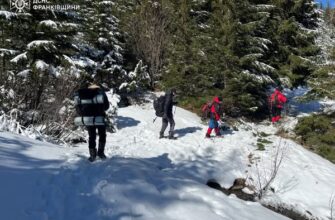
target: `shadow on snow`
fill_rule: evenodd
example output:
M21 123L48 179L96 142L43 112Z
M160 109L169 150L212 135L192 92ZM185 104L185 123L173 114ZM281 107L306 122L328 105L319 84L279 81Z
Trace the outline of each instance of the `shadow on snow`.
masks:
M20 219L31 220L52 218L57 220L66 219L78 220L93 219L119 219L124 216L133 219L146 217L139 211L148 208L147 214L152 207L157 210L173 207L181 202L185 203L189 202L193 204L203 203L202 199L193 197L179 198L177 193L184 188L189 188L195 186L205 187L208 178L215 176L215 170L220 164L216 161L211 159L213 152L208 152L207 156L200 156L178 164L173 164L167 153L151 158L134 158L112 157L104 161L97 161L92 164L88 162L86 157L78 158L76 163L65 166L64 161L39 159L25 154L25 150L37 144L13 139L5 139L0 137L0 143L19 146L16 152L0 147L0 159L11 158L15 166L0 165L0 175L1 183L0 194L2 198L6 198L6 202L0 207L3 219ZM25 207L19 211L17 207ZM54 146L50 145L46 150Z
M182 137L187 135L188 134L194 133L203 129L200 127L185 127L187 128L183 128L177 129L175 130L175 134L179 135L178 136L178 137Z
M128 127L134 127L138 125L141 122L137 120L129 117L119 116L117 116L116 119L117 128L120 129L122 129Z

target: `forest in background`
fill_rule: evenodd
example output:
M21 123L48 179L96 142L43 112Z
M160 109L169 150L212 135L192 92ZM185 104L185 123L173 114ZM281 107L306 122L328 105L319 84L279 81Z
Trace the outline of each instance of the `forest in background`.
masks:
M163 90L173 87L177 88L181 106L197 112L201 105L216 95L224 96L225 114L236 117L243 116L253 119L263 119L268 113L267 95L270 88L280 84L287 88L308 85L312 88L310 98L325 97L334 98L334 91L329 89L334 83L334 36L334 11L329 8L321 11L313 0L243 0L239 1L227 0L199 0L195 1L179 0L110 0L106 1L90 0L58 0L54 3L78 4L82 7L77 11L39 11L31 10L24 13L16 13L9 10L9 2L1 2L0 7L0 111L4 114L15 114L15 118L22 126L37 125L45 125L44 133L59 136L65 128L73 129L72 118L74 114L72 95L88 78L93 78L120 96L123 104L128 104L130 98L149 90Z

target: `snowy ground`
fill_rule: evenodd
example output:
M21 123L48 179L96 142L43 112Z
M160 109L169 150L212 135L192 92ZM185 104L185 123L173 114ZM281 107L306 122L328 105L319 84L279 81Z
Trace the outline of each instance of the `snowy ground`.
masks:
M54 219L58 220L95 219L149 219L190 220L217 219L246 220L250 219L265 220L281 220L286 218L268 210L257 203L247 202L238 199L234 196L228 196L205 185L208 179L216 179L223 187L230 187L236 177L249 178L249 182L257 183L256 166L265 177L271 166L273 155L278 146L286 146L284 161L277 178L272 185L275 191L264 198L264 202L272 204L285 204L307 215L307 211L324 220L330 216L329 199L335 191L335 166L327 161L289 140L282 140L273 134L277 131L273 126L247 124L239 126L239 131L227 131L223 139L204 139L206 127L197 116L178 107L176 114L176 132L179 140L157 139L161 121L152 122L153 111L150 105L141 106L133 106L120 109L118 118L119 130L116 134L108 134L106 153L109 159L105 161L97 161L92 164L87 161L88 151L86 144L70 148L40 142L12 134L0 132L0 196L2 200L0 208L1 219L8 220L12 219L37 220ZM266 145L266 151L257 151L257 140L261 131L270 135L263 138L273 142ZM253 162L247 157L253 153Z

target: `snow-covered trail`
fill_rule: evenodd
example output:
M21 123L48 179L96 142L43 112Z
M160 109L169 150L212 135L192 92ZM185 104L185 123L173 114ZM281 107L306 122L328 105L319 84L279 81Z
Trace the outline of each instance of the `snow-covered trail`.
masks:
M209 140L204 138L206 128L195 115L178 107L176 114L176 132L179 140L157 139L161 123L159 119L152 124L154 114L150 104L144 106L133 106L120 109L118 118L119 132L107 136L106 154L110 158L105 161L97 161L92 164L87 161L88 151L86 144L71 148L62 147L31 140L20 136L0 132L0 196L2 200L0 208L1 219L23 219L27 220L50 219L64 220L69 219L158 219L203 220L230 219L235 220L260 219L282 220L286 218L268 210L257 203L246 202L212 189L205 185L208 179L215 179L226 187L231 186L235 178L253 176L255 171L248 158L249 153L255 154L266 168L271 161L270 156L280 139L272 134L276 129L258 125L249 125L241 126L240 131L226 133L224 138ZM334 165L311 153L291 141L285 141L290 149L282 169L273 185L277 192L265 198L271 203L286 203L304 212L307 210L322 219L329 217L328 202L335 185L335 172ZM262 131L266 132L274 143L267 146L264 152L256 151L257 136L252 135Z
M248 142L248 138L242 134L229 132L225 134L225 139L213 139L209 140L204 138L207 127L201 124L201 120L196 115L182 109L178 108L176 114L176 132L177 140L162 139L158 139L158 134L162 123L159 117L155 123L152 122L154 113L150 106L147 106L139 112L137 107L131 107L121 110L120 114L122 118L126 118L136 124L135 126L122 127L118 134L109 136L107 152L111 155L118 155L134 157L155 157L166 153L174 165L178 165L180 171L184 169L183 175L188 175L188 177L198 181L200 183L205 184L208 179L221 177L224 172L227 178L222 183L227 187L231 186L235 178L243 176L247 166L247 156L249 151L248 146L244 147L242 143Z

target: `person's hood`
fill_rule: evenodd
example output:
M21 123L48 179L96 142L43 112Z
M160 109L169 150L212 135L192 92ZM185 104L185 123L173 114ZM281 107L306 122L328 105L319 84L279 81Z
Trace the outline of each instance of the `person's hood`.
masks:
M213 98L213 102L220 103L222 102L218 99L220 98L216 96L216 97Z

